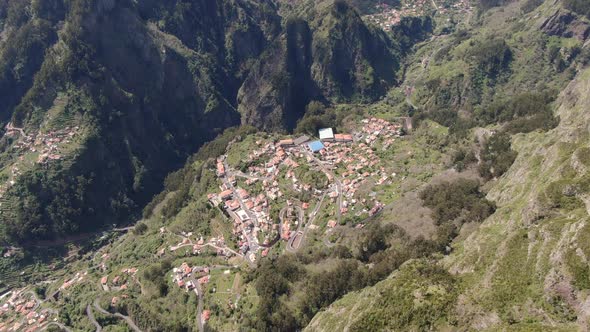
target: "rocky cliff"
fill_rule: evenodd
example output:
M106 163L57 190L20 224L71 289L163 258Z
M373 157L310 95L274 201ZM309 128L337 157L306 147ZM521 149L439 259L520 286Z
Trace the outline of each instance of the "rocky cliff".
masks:
M397 82L400 56L399 46L387 37L384 32L369 28L363 22L357 11L345 2L337 2L333 5L316 8L302 16L290 17L286 22L285 32L270 51L263 55L244 83L238 96L239 111L243 116L244 123L270 129L280 126L289 129L294 128L296 120L302 116L306 105L312 100L335 103L342 102L370 102L382 95Z

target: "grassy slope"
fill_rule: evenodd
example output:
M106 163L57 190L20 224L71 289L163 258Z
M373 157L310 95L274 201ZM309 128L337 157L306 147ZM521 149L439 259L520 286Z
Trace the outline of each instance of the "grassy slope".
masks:
M589 117L585 111L590 105L589 90L590 69L577 74L575 80L559 95L557 115L562 119L558 128L546 133L536 133L514 136L513 147L520 154L509 172L496 182L491 183L488 198L497 201L499 209L473 233L464 240L454 245L454 252L440 261L440 265L455 275L460 292L449 315L434 323L437 329L460 328L499 330L507 328L517 330L572 330L586 325L588 320L589 256L587 241L589 235L587 201L588 130ZM391 318L390 329L406 317L398 315L393 302L389 308L382 303L389 293L403 293L409 289L419 290L424 286L411 283L400 285L397 279L403 278L394 273L391 278L372 287L348 295L314 318L307 329L313 331L354 329L378 312ZM509 42L516 51L512 69L514 74L504 88L521 87L555 78L551 83L558 87L565 76L539 78L549 73L547 68L535 68L534 52L525 52L527 45L518 45L517 40L532 40L538 37L532 17L527 16L522 20L532 29L514 35ZM409 80L421 83L425 77L451 74L461 69L459 61L453 60L432 65L423 75L415 67L408 75ZM508 30L505 24L498 24L510 17L510 13L502 13L486 18L485 26L494 26L494 33ZM437 50L442 41L438 40L418 52L418 57ZM553 9L544 4L535 14L546 15ZM421 307L415 305L408 310L418 314ZM404 328L417 327L408 319ZM572 40L560 39L552 42L566 43ZM451 299L454 295L449 293L444 299ZM453 52L461 52L460 44ZM406 273L403 268L399 273Z
M590 106L590 70L586 70L562 93L558 113L562 121L558 128L546 133L533 133L515 137L513 147L519 152L519 156L509 172L492 186L488 197L496 201L499 207L496 213L483 223L480 228L464 241L455 245L454 253L440 261L439 265L456 275L461 294L448 318L437 325L439 329L449 325L480 329L561 329L570 330L586 323L588 318L587 310L589 273L588 259L590 253L587 242L590 232L587 208L583 203L588 194L586 165L588 137L587 127L590 122L590 116L583 111ZM395 273L391 278L365 290L349 294L313 319L308 328L313 331L330 330L345 330L383 309L382 299L390 292L405 292L409 289L420 289L425 286L411 283L399 285ZM574 187L576 192L571 202L556 202L551 198L556 185L564 182ZM391 321L396 323L400 318L393 306L383 314L398 318ZM415 306L409 310L417 313L420 308Z

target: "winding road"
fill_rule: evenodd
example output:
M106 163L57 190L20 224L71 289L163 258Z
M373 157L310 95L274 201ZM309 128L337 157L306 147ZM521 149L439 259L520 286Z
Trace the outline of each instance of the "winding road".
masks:
M259 225L258 220L246 206L241 197L237 194L236 189L229 179L228 174L231 174L229 166L226 159L224 159L223 162L225 169L229 171L223 178L223 182L225 183L226 187L232 190L233 195L238 201L242 210L245 211L249 218L254 222L254 226L258 227ZM243 227L243 224L240 225L243 234L246 238L248 243L249 251L256 253L259 248L258 240L250 234L247 233ZM247 259L246 260L252 267L256 264L252 261L247 253L243 256Z
M133 321L130 317L124 315L117 312L118 313L111 313L105 310L101 307L100 306L97 298L94 302L94 307L100 312L105 315L112 316L114 316L122 319L125 320L129 327L136 332L142 332L142 331Z
M58 327L67 332L74 332L71 329L64 325L58 322L49 322L44 326L42 330L44 331L48 329L49 326L54 325L58 326Z
M337 215L337 220L339 224L342 216L341 212L343 191L342 190L342 184L339 178L324 165L322 161L315 157L315 155L303 147L304 154L305 153L316 162L323 172L329 175L333 178L336 185L336 189L338 194L336 211Z
M96 328L95 330L96 332L100 332L102 331L102 327L96 320L90 304L88 304L86 308L86 313L89 319L93 324Z
M304 212L302 208L298 206L294 206L293 208L298 210L298 226L296 235L295 235L289 239L286 249L291 252L292 252L296 251L299 247L301 243L302 239L300 239L298 243L294 247L295 240L300 237L303 236L303 231L302 233L301 228L305 226L303 225L305 220L304 216ZM283 208L285 209L281 210L280 219L281 224L283 223L284 215L284 213L289 209L287 208Z

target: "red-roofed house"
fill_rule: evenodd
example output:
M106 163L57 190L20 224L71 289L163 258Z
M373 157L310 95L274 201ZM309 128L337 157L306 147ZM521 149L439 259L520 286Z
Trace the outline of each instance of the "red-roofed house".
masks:
M205 276L203 277L202 277L197 280L199 284L205 284L209 282L209 276Z
M225 200L231 198L233 192L231 191L233 190L227 189L229 190L222 191L219 195L220 198Z
M335 134L334 137L337 142L351 142L353 139L352 135L348 134Z
M289 146L293 146L294 144L294 143L293 139L284 139L279 141L279 145L283 147Z
M210 318L211 313L210 310L204 310L201 315L201 320L204 322L208 321Z

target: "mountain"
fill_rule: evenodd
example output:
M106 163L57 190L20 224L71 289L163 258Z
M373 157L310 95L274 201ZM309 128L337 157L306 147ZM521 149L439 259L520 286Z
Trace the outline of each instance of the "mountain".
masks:
M189 155L227 128L244 123L271 130L292 130L310 100L333 101L368 101L376 99L397 82L400 57L398 47L383 32L367 27L356 12L343 1L324 7L313 17L281 17L278 5L270 1L170 1L54 0L16 1L8 0L0 2L0 97L0 120L19 130L9 130L2 140L4 177L0 218L5 241L22 243L93 231L105 225L127 223L138 217L141 209L162 186L162 181L169 172L180 167ZM63 135L66 130L74 139L65 144L49 142L53 135ZM47 162L37 163L40 154L53 157Z
M386 1L292 0L140 1L54 0L0 1L0 87L5 126L0 155L0 211L3 239L0 254L0 308L0 328L19 330L34 316L40 329L179 331L344 331L587 330L589 315L590 265L588 244L589 194L590 20L585 0ZM296 144L302 136L317 137L322 127L322 142ZM25 315L19 303L31 308Z
M560 91L552 107L560 123L548 131L530 130L525 126L518 126L520 133L513 136L511 146L518 155L505 174L489 183L487 197L497 205L495 213L473 230L464 229L452 245L452 253L438 260L417 260L408 262L388 278L372 287L347 295L316 316L307 327L308 331L345 330L433 329L438 330L584 330L588 322L587 299L588 266L586 242L589 211L587 207L587 136L588 117L585 111L590 105L587 97L589 70L583 69L588 60L578 54L588 54L588 20L563 8L557 8L550 2L540 3L522 17L516 19L531 2L527 1L511 4L485 13L481 30L492 36L501 35L502 31L517 32L516 40L525 44L513 44L510 39L505 39L511 50L510 74L495 85L495 93L504 86L519 94L524 89L538 90L551 86ZM437 62L449 70L455 69L453 60L460 51ZM535 52L530 43L537 44L539 39L550 42ZM444 83L432 86L439 90L455 78L440 76ZM455 106L466 105L473 97L454 99ZM536 74L553 70L549 78ZM460 83L464 92L473 88ZM476 33L467 32L471 41ZM467 75L460 75L459 80L469 79ZM508 125L504 128L512 131L516 127ZM444 45L436 51L442 52Z
M264 54L246 79L238 95L238 109L243 115L243 123L250 124L267 129L278 128L294 129L297 120L302 117L306 106L312 100L326 101L331 103L346 102L370 102L382 95L398 81L397 72L400 68L399 58L400 48L382 31L366 26L357 12L344 2L337 2L333 5L318 9L309 14L311 18L307 20L291 16L286 21L285 33L268 54Z

